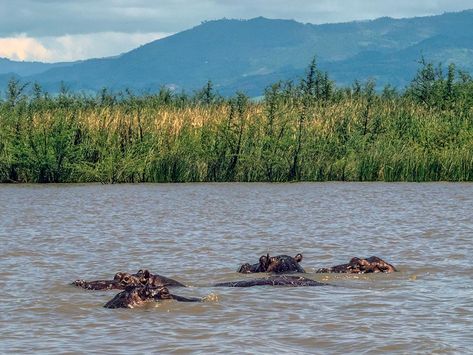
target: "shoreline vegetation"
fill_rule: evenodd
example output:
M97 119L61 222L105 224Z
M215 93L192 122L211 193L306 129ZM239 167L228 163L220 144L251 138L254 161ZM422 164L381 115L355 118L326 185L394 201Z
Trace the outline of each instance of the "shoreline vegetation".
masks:
M452 63L446 69L427 62L422 58L416 75L409 87L400 92L389 86L377 91L373 81L356 82L351 87L336 87L327 74L318 69L315 60L310 63L305 76L298 82L279 82L267 88L262 100L252 100L240 92L228 99L218 96L210 82L201 90L190 96L163 88L157 93L136 95L129 91L116 94L104 89L94 97L71 93L64 87L54 96L44 92L38 84L26 85L13 78L9 83L4 99L0 99L0 182L44 183L69 182L131 183L146 182L224 182L349 181L473 181L473 79L468 73L458 71Z

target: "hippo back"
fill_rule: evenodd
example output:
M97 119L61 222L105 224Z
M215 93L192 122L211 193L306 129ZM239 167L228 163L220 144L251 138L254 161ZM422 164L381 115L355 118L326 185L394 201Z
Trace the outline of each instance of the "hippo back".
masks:
M320 286L324 286L328 284L321 283L311 279L306 278L301 276L283 275L277 275L264 278L255 279L249 280L243 280L239 281L218 283L213 286L218 287L242 287L265 286L276 286L297 287Z

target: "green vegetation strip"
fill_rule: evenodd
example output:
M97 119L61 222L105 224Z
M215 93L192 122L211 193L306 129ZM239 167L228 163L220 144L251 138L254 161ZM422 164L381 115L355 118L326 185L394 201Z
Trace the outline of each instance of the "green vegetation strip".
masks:
M232 98L223 98L215 94L210 82L200 91L192 95L176 94L164 88L157 94L136 96L129 92L114 94L104 90L95 97L68 93L63 87L59 95L49 96L36 83L28 96L28 87L12 79L4 100L0 101L0 182L100 182L105 183L154 182L261 181L281 182L295 181L473 181L473 80L468 74L458 71L451 64L444 75L442 68L421 60L421 67L409 87L401 93L388 86L378 93L373 82L361 83L355 82L352 87L339 88L312 62L300 83L277 83L267 88L263 99L255 102L239 92Z

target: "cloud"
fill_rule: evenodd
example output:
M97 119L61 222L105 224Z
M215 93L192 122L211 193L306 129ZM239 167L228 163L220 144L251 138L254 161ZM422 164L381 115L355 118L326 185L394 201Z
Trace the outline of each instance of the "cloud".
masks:
M50 52L40 42L33 38L27 37L23 35L22 36L11 38L0 38L0 57L5 57L9 58L13 60L40 60L49 61L51 58Z
M6 57L15 60L40 61L45 62L71 61L96 57L105 57L119 54L168 35L167 33L131 33L109 32L101 32L90 34L66 35L55 37L44 37L36 38L28 37L23 34L19 36L6 38L0 38L0 57Z

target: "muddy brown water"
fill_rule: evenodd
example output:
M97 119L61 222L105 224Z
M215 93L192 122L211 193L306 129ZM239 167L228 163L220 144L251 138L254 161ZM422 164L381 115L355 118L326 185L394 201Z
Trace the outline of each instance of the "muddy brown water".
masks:
M261 353L287 352L296 353L465 353L473 350L473 184L302 183L298 184L206 184L82 185L0 185L0 352L39 353L81 353L85 352L120 353L194 352ZM88 280L110 278L116 271L134 271L147 267L153 272L174 278L193 287L173 290L177 294L187 296L211 296L208 302L192 304L167 301L139 309L112 310L101 307L117 292L84 291L67 284L81 277ZM245 278L234 272L242 262L256 262L259 256L268 252L275 254L304 254L302 265L313 279L330 283L337 286L305 288L259 287L240 289L210 287L214 283ZM353 256L366 257L376 255L396 265L401 272L387 275L323 275L314 273L317 268L346 262Z

